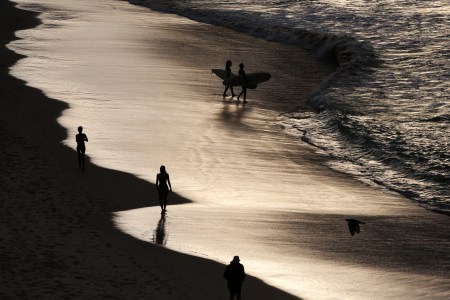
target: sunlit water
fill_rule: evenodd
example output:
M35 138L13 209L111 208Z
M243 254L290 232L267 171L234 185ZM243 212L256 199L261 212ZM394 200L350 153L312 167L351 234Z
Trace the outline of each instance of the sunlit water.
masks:
M161 216L158 206L116 213L115 220L118 227L135 237L183 252L227 263L233 255L239 254L248 272L295 295L308 299L400 299L423 298L443 299L449 295L450 285L445 268L449 259L444 255L434 255L449 249L446 217L425 214L430 225L418 227L416 216L423 218L422 209L408 204L404 199L359 185L317 164L318 159L294 137L283 134L277 121L278 114L296 106L295 95L302 99L312 84L293 86L296 78L287 67L301 65L311 71L310 80L317 83L332 71L326 67L319 68L311 55L287 45L272 44L256 39L235 40L243 37L221 30L218 39L211 38L211 30L201 24L173 16L161 16L120 1L81 1L66 3L50 0L41 2L21 1L28 8L43 12L44 24L39 28L18 33L23 38L9 47L28 56L12 69L12 74L43 90L50 96L71 104L58 121L70 131L66 144L73 147L77 125L83 125L89 138L88 155L99 165L132 173L153 183L160 164L166 164L175 191L195 203L170 207L166 216ZM209 68L221 66L227 57L244 60L248 67L256 68L261 61L272 68L273 80L249 93L249 104L245 106L222 100L220 81L210 75ZM318 115L310 112L305 120L298 112L278 121L290 126L303 120L305 124L322 120L345 107L330 100L319 102L326 109ZM367 223L358 239L349 236L344 219L349 216L362 216ZM338 80L346 90L345 77L334 77L324 85L326 94L339 93ZM393 230L399 217L406 227ZM149 196L149 205L156 205L155 194ZM243 12L227 5L237 16ZM283 103L268 103L268 97ZM309 130L308 141L316 143ZM328 128L329 138L337 133ZM224 51L223 40L230 47Z
M310 98L310 104L321 112L312 114L296 110L295 105L280 118L280 123L304 141L316 146L323 152L333 157L330 166L360 177L364 181L384 186L401 193L428 208L440 211L450 211L450 195L447 187L450 181L450 157L448 153L450 125L450 106L448 101L450 94L450 66L449 59L450 5L448 1L391 1L387 0L367 1L308 1L254 1L250 0L234 1L219 1L203 0L173 1L129 1L156 9L176 13L197 20L241 31L270 40L301 45L314 49L321 56L337 56L341 68Z

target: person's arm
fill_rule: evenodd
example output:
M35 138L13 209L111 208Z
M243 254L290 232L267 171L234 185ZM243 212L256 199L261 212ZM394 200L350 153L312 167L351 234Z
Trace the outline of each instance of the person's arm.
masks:
M169 174L167 174L167 180L170 190L170 192L172 192L172 188L171 185Z
M87 143L88 141L87 135L84 135L84 139Z
M156 179L156 189L160 188L159 187L159 177L157 174Z

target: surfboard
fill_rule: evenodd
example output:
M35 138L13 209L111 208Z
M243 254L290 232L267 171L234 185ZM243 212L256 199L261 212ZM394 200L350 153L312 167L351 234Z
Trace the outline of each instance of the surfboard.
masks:
M246 77L244 78L240 76L237 76L223 81L223 84L227 86L245 86L250 89L255 89L257 86L257 84L262 83L268 81L271 77L271 75L267 73L259 72L257 73L252 73L246 74Z
M238 77L238 75L231 73L230 77L227 76L227 73L225 69L212 69L212 72L217 76L223 80L227 80L236 77Z
M250 89L255 89L259 83L267 82L272 76L268 73L260 72L247 74L245 79L242 77L233 73L232 72L230 77L227 77L227 72L223 69L212 69L213 73L223 80L222 84L226 86L245 86Z

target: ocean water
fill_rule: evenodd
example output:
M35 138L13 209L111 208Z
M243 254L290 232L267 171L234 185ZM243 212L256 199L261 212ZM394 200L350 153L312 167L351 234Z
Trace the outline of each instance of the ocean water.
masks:
M159 1L129 1L155 10L177 14L199 21L229 28L268 40L299 45L315 51L318 56L337 58L339 68L308 98L312 111L300 110L294 107L280 115L278 122L285 130L307 143L317 147L317 151L329 157L327 164L331 167L352 175L369 184L378 185L397 192L429 209L446 213L450 212L450 194L447 187L450 182L450 156L448 149L450 142L450 65L449 61L450 19L450 2L441 0L431 1L412 0L404 1L379 0L373 1L320 0L218 1L209 0Z

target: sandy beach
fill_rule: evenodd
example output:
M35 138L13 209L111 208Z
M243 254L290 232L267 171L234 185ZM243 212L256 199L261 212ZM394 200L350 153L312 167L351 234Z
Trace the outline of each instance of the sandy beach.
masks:
M1 160L1 299L228 299L227 290L222 274L226 264L236 254L240 255L248 273L242 299L446 299L450 296L449 218L426 210L395 194L362 183L324 167L325 159L276 126L276 116L294 105L307 108L306 97L336 66L294 46L275 44L175 16L156 13L123 1L63 4L49 0L38 3L18 1L26 9L44 13L39 22L37 13L17 9L10 1L0 3L1 34L0 63L0 133L4 150ZM247 106L222 99L222 85L208 70L223 66L225 59L232 59L236 66L242 59L249 70L273 70L271 81L250 93ZM167 215L161 218L156 198L155 178L159 165L167 164L174 188ZM87 167L84 173L76 167L75 136L77 125L83 125L89 138ZM351 238L344 220L350 216L366 221L361 234ZM288 79L293 77L303 79L294 88Z
M2 299L124 299L221 299L227 291L221 276L224 266L214 262L179 253L137 240L117 230L111 223L110 212L127 208L148 206L147 198L154 190L154 185L128 174L94 166L89 166L90 180L85 180L77 169L69 167L74 160L75 151L61 144L67 134L66 130L56 123L56 119L68 105L54 99L49 99L39 90L29 87L22 81L8 75L8 69L21 57L6 49L3 44L1 51L2 100L1 129L2 142L5 148L1 160L2 203L1 250L1 285L0 294ZM8 32L2 31L2 42L6 43L14 37L13 31L38 25L37 14L16 9L10 2L1 2L2 28L9 28ZM248 277L248 289L254 289L254 299L261 299L263 294L279 299L296 299L286 293L265 284L259 279ZM171 203L184 203L188 200L172 194ZM125 194L128 200L124 205L120 200Z

